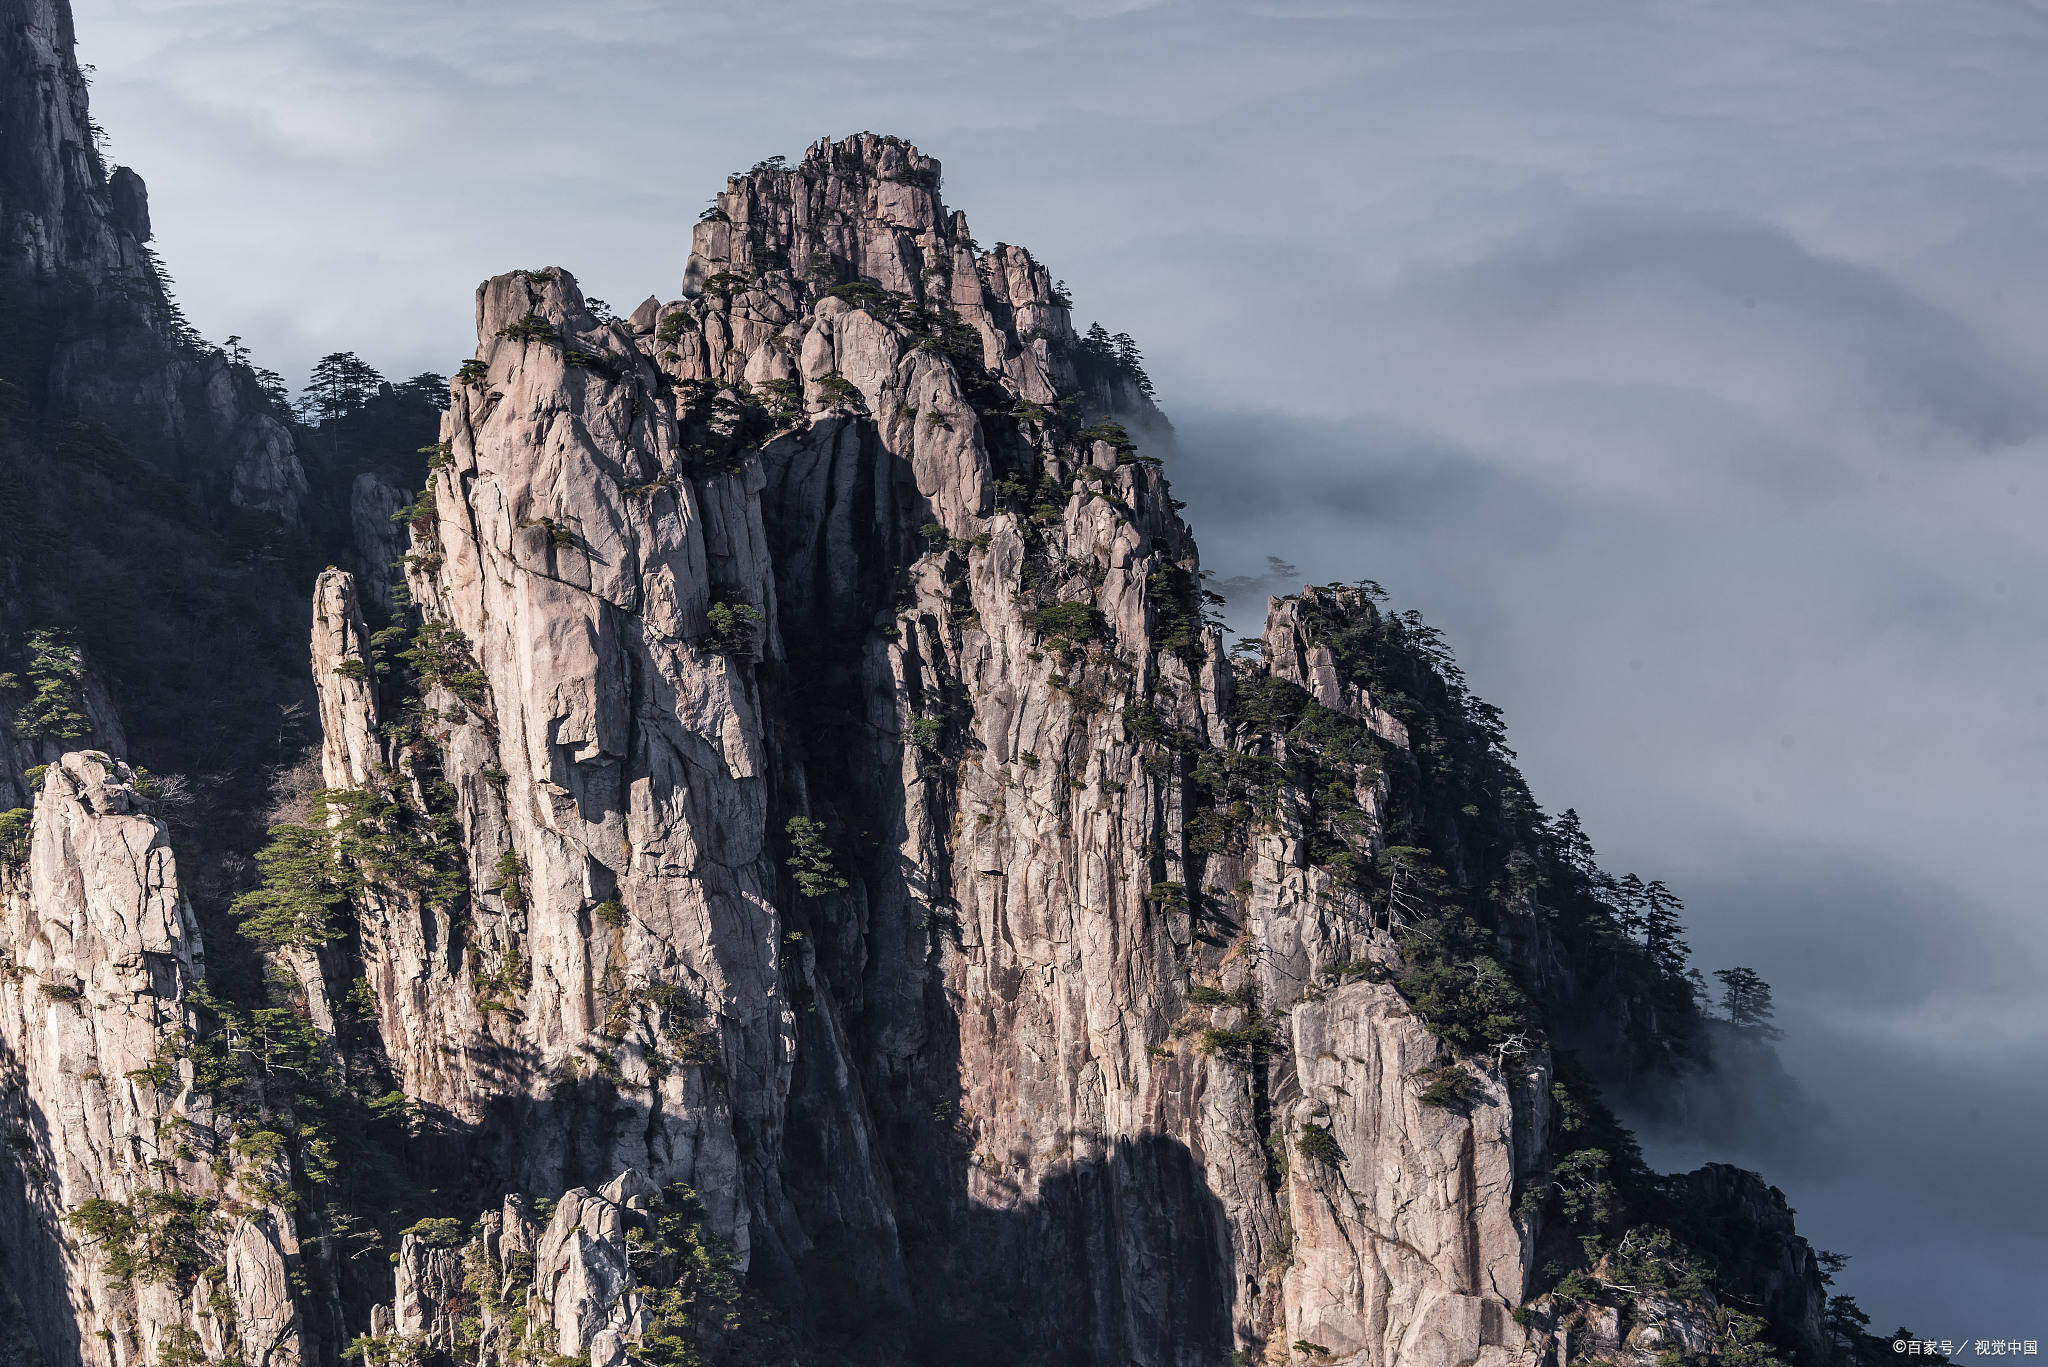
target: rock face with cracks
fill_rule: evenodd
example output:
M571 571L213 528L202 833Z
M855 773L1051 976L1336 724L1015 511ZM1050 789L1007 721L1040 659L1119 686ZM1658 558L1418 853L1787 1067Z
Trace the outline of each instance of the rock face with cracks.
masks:
M611 317L557 267L493 277L476 292L477 352L457 376L426 493L408 508L404 595L330 568L315 587L311 644L324 790L305 829L335 917L274 937L266 958L341 1077L376 1079L375 1115L405 1117L413 1224L366 1234L301 1129L294 1161L214 1117L195 1082L189 997L206 972L164 835L118 761L69 754L43 780L25 867L6 879L10 961L0 1000L15 1125L41 1174L6 1208L12 1234L46 1254L18 1290L44 1353L123 1366L194 1348L209 1360L422 1362L981 1362L1181 1365L1295 1360L1391 1367L1535 1366L1586 1332L1556 1301L1532 1316L1557 1091L1543 1040L1514 1033L1458 1044L1396 986L1412 948L1389 820L1418 744L1330 634L1380 621L1363 590L1314 590L1273 604L1257 660L1231 661L1205 611L1198 554L1146 434L1168 434L1131 359L1072 328L1065 294L1023 248L981 249L938 196L939 165L899 140L863 135L734 177L695 231L683 298ZM1720 1183L1774 1242L1769 1294L1810 1310L1812 1257L1758 1191ZM1305 788L1294 740L1246 720L1279 705L1343 742ZM1532 975L1570 971L1535 919L1502 952ZM109 1256L147 1234L193 1255L167 1270ZM390 524L390 491L358 486L361 522ZM63 1228L88 1197L95 1205L98 1245ZM1383 898L1358 871L1396 869Z
M1234 966L1274 1042L1254 1066L1200 1044L1187 994L1215 932L1160 888L1200 886L1187 838L1187 756L1159 738L1227 744L1229 668L1200 612L1196 552L1156 465L1122 434L1057 409L1080 376L1064 299L1021 248L980 252L936 195L937 165L895 140L862 138L733 181L697 234L686 299L615 320L593 313L565 271L515 272L478 290L478 357L456 388L408 587L457 656L426 705L447 718L437 746L472 870L519 867L519 897L480 896L462 954L522 966L508 1009L488 1012L403 909L364 925L364 959L404 1090L470 1125L506 1188L548 1192L618 1174L695 1189L707 1226L768 1287L840 1279L820 1300L853 1303L910 1344L923 1317L952 1335L1075 1345L1089 1360L1191 1364L1284 1334L1362 1363L1512 1361L1529 1246L1511 1211L1515 1180L1540 1159L1540 1065L1528 1061L1462 1115L1418 1105L1408 1078L1440 1050L1391 989L1359 983L1297 1005L1298 978L1371 946L1317 909L1318 877L1283 837L1266 841L1246 871L1247 936L1286 951ZM354 751L378 720L353 671L318 666L333 786L376 781ZM582 1306L623 1295L619 1235L596 1228L555 1278ZM1331 1116L1344 1163L1279 1178L1270 1154L1298 1115ZM345 575L323 581L315 662L363 658ZM547 1317L563 1354L614 1344L632 1316L554 1303ZM830 868L808 887L790 876L790 820L819 823ZM406 1328L433 1265L402 1253L395 1329ZM604 1114L580 1098L597 1076Z
M49 767L39 787L26 860L0 897L0 1071L0 1122L16 1164L0 1194L0 1218L11 1284L47 1362L114 1367L184 1348L282 1367L302 1361L298 1318L286 1269L299 1248L285 1208L222 1182L208 1159L226 1149L227 1134L193 1081L191 1064L168 1050L193 1023L188 999L205 974L205 958L176 874L166 830L146 809L129 767L98 752L74 752ZM125 1275L112 1264L116 1253L134 1269Z

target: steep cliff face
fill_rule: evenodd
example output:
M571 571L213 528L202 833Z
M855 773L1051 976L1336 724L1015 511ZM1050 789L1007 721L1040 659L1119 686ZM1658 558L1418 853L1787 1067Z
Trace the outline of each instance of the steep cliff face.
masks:
M133 171L117 167L110 177L100 158L98 132L89 115L87 81L75 58L75 37L69 5L61 0L8 0L0 9L0 66L9 77L0 93L0 126L7 133L0 156L0 210L15 259L8 265L45 275L78 274L96 288L124 287L159 296L159 279L142 249L150 234L146 189Z
M33 796L27 772L69 750L92 748L149 766L190 799L207 790L206 819L185 830L187 874L204 921L247 850L245 833L283 750L304 745L291 720L311 707L301 631L306 593L326 556L311 543L333 537L334 511L313 506L279 381L254 369L239 346L208 347L178 313L151 247L147 194L134 172L106 166L64 0L0 0L0 514L8 533L0 542L0 828L24 824ZM407 454L428 439L431 419L404 434ZM355 470L335 468L328 483L346 483Z
M180 1351L279 1365L300 1362L297 1318L287 1280L286 1258L298 1250L285 1199L259 1161L238 1187L225 1180L231 1140L194 1086L191 1062L174 1058L176 1045L196 1024L187 1000L205 974L204 956L162 824L149 814L127 766L95 752L75 752L51 766L41 783L24 865L0 898L7 958L0 962L1 1125L13 1162L0 1194L6 1274L48 1363L115 1364L174 1361Z
M88 107L88 82L77 61L68 0L0 0L0 228L5 234L0 301L13 316L0 326L0 353L15 353L0 380L68 418L104 423L126 437L160 443L173 473L221 501L298 524L304 515L307 483L290 435L251 369L201 345L174 305L148 243L152 235L146 187L134 170L106 167Z
M1359 898L1310 860L1298 815L1285 811L1231 856L1199 838L1196 767L1232 751L1231 670L1201 613L1198 560L1157 468L1115 427L1060 413L1077 343L1045 272L1017 247L981 254L936 196L937 166L900 142L865 137L736 180L697 232L693 298L600 320L562 271L517 272L479 290L479 352L456 389L438 469L417 511L409 588L425 619L416 720L380 743L376 671L345 575L324 579L315 639L330 786L398 791L444 782L475 895L465 919L370 897L359 948L403 1089L446 1116L492 1189L546 1194L614 1179L693 1186L707 1223L785 1304L809 1301L819 1337L897 1333L912 1356L958 1348L1037 1361L1054 1349L1101 1361L1210 1363L1233 1349L1301 1340L1358 1363L1511 1360L1533 1244L1515 1189L1543 1160L1545 1077L1540 1049L1490 1071L1456 1107L1426 1104L1415 1076L1448 1055L1388 984L1356 979L1399 952ZM1383 746L1404 746L1402 725L1336 676L1283 607L1271 632L1277 675L1301 674ZM578 1315L552 1351L583 1353L625 1312ZM416 1315L418 1250L402 1252L397 1333ZM1369 819L1386 785L1364 761L1347 778ZM574 1280L630 1298L631 1277L596 1278L586 1259ZM1368 858L1379 836L1367 819L1352 838Z
M12 959L0 1000L27 1183L11 1215L28 1323L49 1362L331 1361L352 1339L369 1362L849 1362L1510 1364L1693 1351L1768 1329L1823 1354L1815 1264L1769 1189L1708 1170L1679 1195L1650 1177L1551 1042L1566 1011L1603 1058L1651 1068L1685 1049L1675 969L1608 917L1582 838L1542 817L1435 639L1359 585L1275 600L1259 648L1231 659L1206 614L1198 554L1143 432L1165 432L1132 354L1072 328L1064 295L1023 248L981 249L938 196L939 165L898 140L864 135L736 176L696 228L683 298L610 318L552 267L487 280L424 493L405 507L404 594L330 568L315 588L311 646L323 787L262 853L235 940L261 951L265 980L211 993L161 828L118 761L72 753L43 776L25 868L5 877ZM1746 1330L1671 1231L1685 1200L1723 1212L1714 1247L1765 1265L1738 1293L1771 1309ZM1670 1295L1607 1312L1624 1274ZM353 491L370 524L392 499L376 482ZM363 599L412 615L373 634Z

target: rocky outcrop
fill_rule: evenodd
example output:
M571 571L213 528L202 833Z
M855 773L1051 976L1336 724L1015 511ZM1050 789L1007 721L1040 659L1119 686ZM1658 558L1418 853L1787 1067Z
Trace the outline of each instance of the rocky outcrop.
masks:
M1783 1193L1754 1172L1715 1162L1681 1177L1681 1199L1698 1210L1714 1212L1714 1251L1731 1274L1727 1290L1744 1304L1757 1307L1768 1321L1785 1329L1795 1343L1816 1356L1825 1356L1832 1343L1821 1314L1825 1300L1822 1277L1813 1248L1796 1232L1792 1212Z
M1540 1060L1477 1083L1476 1092L1451 1105L1426 1103L1421 1078L1446 1061L1445 1052L1388 986L1357 981L1337 988L1292 1012L1292 1051L1300 1097L1291 1107L1290 1134L1327 1133L1328 1143L1302 1150L1290 1168L1284 1197L1294 1241L1282 1283L1282 1332L1286 1341L1320 1344L1339 1360L1444 1366L1517 1362L1522 1336L1508 1314L1525 1299L1532 1271L1532 1232L1514 1211L1519 1188L1540 1167L1547 1080Z
M150 236L146 194L139 176L124 167L109 176L101 158L87 103L88 83L77 62L71 11L67 0L7 0L0 7L0 126L0 218L12 258L6 266L48 276L77 275L96 288L126 288L160 299L162 287L142 248Z
M285 1264L297 1241L284 1209L231 1199L209 1159L228 1153L229 1136L193 1084L192 1064L178 1050L194 1022L188 1000L206 971L198 933L179 886L165 828L148 812L127 766L96 752L66 754L42 779L26 859L0 882L6 960L0 963L0 1107L12 1164L0 1200L0 1257L47 1363L123 1366L187 1348L279 1366L299 1362L297 1320Z
M475 897L462 932L413 904L365 907L362 951L389 1055L407 1092L449 1117L501 1190L558 1191L627 1171L696 1189L707 1229L766 1287L814 1285L823 1261L869 1313L944 1335L1082 1342L1090 1360L1188 1364L1297 1337L1357 1363L1514 1361L1531 1241L1513 1211L1516 1179L1541 1161L1543 1064L1527 1058L1458 1111L1422 1105L1413 1076L1443 1052L1389 988L1356 981L1320 988L1320 968L1394 953L1385 930L1332 912L1330 883L1284 830L1230 869L1189 846L1189 766L1229 740L1229 669L1199 610L1199 564L1157 468L1114 427L1084 430L1054 415L1075 341L1045 271L1017 247L981 253L936 195L937 165L894 140L863 138L734 181L698 233L688 299L601 320L559 269L497 277L478 292L479 354L456 390L408 581L425 620L427 736L377 753L377 704L346 577L324 577L314 637L330 785L365 787L431 764L450 787ZM444 1335L430 1310L449 1256L409 1246L388 1333ZM551 1303L563 1353L611 1352L633 1319ZM621 1295L609 1253L570 1276L583 1300ZM1244 910L1234 943L1200 907L1226 885ZM1400 746L1400 725L1353 691L1333 699ZM1341 1156L1289 1168L1285 1155L1310 1126ZM466 1254L513 1236L509 1213Z
M131 168L107 169L88 107L88 83L78 64L69 0L0 0L0 273L9 309L63 319L41 342L48 349L30 388L56 417L107 425L125 437L142 437L166 449L172 473L199 489L209 501L264 512L296 526L306 517L307 480L288 427L278 419L252 368L199 341L175 305L147 244L152 231L144 182Z
M372 1354L400 1358L420 1344L447 1351L456 1349L449 1306L469 1298L480 1307L472 1337L476 1361L507 1364L555 1356L582 1358L595 1367L620 1367L629 1344L650 1327L658 1298L639 1282L659 1255L660 1214L667 1213L664 1197L630 1168L595 1193L580 1187L563 1193L544 1217L523 1197L507 1198L501 1209L482 1215L474 1238L458 1248L432 1233L407 1232L397 1253L396 1295L391 1307L377 1307L372 1316Z
M195 1003L205 969L164 838L120 763L67 754L43 783L24 871L5 884L11 959L0 1007L28 1185L8 1213L25 1308L47 1356L118 1367L188 1351L282 1364L356 1348L367 1362L705 1361L1110 1363L1182 1367L1237 1361L1496 1367L1718 1343L1696 1296L1608 1323L1588 1295L1539 1297L1538 1249L1564 1240L1553 1139L1591 1123L1518 987L1573 980L1523 826L1432 828L1432 804L1481 815L1436 765L1489 765L1488 711L1409 659L1450 702L1431 713L1376 674L1369 647L1394 631L1365 588L1314 590L1273 603L1258 659L1228 660L1157 454L1131 433L1166 433L1132 355L1072 328L1064 293L1021 247L980 248L938 194L939 165L900 140L863 135L734 177L695 231L683 298L609 317L558 267L496 276L476 292L477 353L461 370L419 499L366 476L351 493L359 576L333 567L316 584L311 635L322 785L258 860L264 888L245 919L255 1007ZM1712 1173L1693 1178L1763 1267L1750 1291L1783 1323L1817 1325L1811 1256L1758 1191ZM290 517L296 465L257 432L234 467L238 500ZM1482 929L1464 910L1494 858L1512 912ZM351 1187L319 1113L392 1190ZM1522 820L1520 777L1493 767L1483 799ZM147 216L134 188L108 187L106 212L132 234ZM200 1046L248 1055L245 1074L199 1077ZM300 1041L282 1069L246 1040L260 1028ZM126 1255L141 1231L179 1250L167 1267ZM75 387L105 360L73 353ZM399 624L371 635L365 599ZM402 559L403 593L371 572Z
M314 591L314 624L310 652L319 701L322 742L321 773L327 787L339 789L367 789L377 782L384 762L368 637L353 577L331 567L320 575Z
M389 614L401 606L393 594L393 587L402 582L397 564L407 549L407 532L396 520L396 515L412 504L412 495L373 470L359 473L351 483L348 513L356 577L363 596Z

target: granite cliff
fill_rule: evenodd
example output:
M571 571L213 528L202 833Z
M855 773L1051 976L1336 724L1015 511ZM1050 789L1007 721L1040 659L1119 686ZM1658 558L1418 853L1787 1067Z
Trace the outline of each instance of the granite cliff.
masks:
M939 196L939 164L898 139L863 134L737 174L698 224L681 296L613 317L556 266L495 276L476 291L477 350L454 377L423 491L395 509L380 475L352 482L331 559L310 587L318 775L275 809L268 837L194 906L163 781L133 766L112 696L54 644L37 675L81 720L15 746L6 777L26 800L0 835L0 1063L6 1355L48 1365L364 1363L1333 1363L1401 1367L1607 1362L1849 1362L1872 1344L1828 1318L1823 1269L1774 1190L1734 1168L1656 1177L1597 1097L1711 1065L1670 906L1600 872L1574 817L1545 817L1513 768L1497 712L1471 696L1435 633L1361 581L1273 600L1262 639L1227 653L1167 477L1171 437L1132 347L1074 328L1066 294L1022 247L981 247ZM7 27L11 129L38 118L56 152L10 158L0 194L24 287L157 291L139 184L96 163L62 6L14 1ZM279 445L255 477L245 445L167 439L192 496L295 525L306 513ZM134 389L103 328L92 346L42 355L38 415ZM167 368L216 364L158 328Z

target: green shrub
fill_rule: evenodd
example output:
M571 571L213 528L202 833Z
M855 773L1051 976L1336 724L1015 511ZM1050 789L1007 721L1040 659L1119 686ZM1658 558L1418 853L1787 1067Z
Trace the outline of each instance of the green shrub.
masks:
M177 1040L166 1038L161 1041L150 1063L140 1068L128 1071L124 1076L129 1080L143 1083L159 1091L168 1090L179 1078L177 1066L180 1056Z
M1248 983L1229 991L1207 985L1196 985L1188 988L1187 999L1190 1003L1206 1007L1237 1007L1249 1009L1256 1001L1254 990Z
M656 329L656 340L665 346L673 347L684 332L692 328L694 320L686 311L677 310L662 317Z
M424 692L437 688L445 689L470 708L481 711L488 703L487 678L475 664L467 638L451 623L431 618L422 623L410 636L408 646L398 656L412 671Z
M268 842L256 853L259 886L236 897L230 907L244 934L265 947L321 944L340 936L334 914L346 905L361 879L340 862L336 835L324 826L327 805L316 799L312 823L287 823L271 828Z
M1296 1137L1296 1149L1302 1157L1311 1161L1329 1166L1335 1166L1341 1163L1344 1155L1332 1132L1324 1126L1313 1122L1307 1122L1302 1125Z
M731 655L747 655L754 651L758 625L764 620L762 612L747 602L735 600L719 600L712 603L707 611L710 633L708 648L716 653Z
M672 1046L671 1055L677 1062L687 1066L705 1066L717 1063L721 1055L719 1036L715 1029L690 1026L681 1026L667 1033Z
M499 338L526 341L557 341L556 328L544 316L530 312L521 319L502 328L497 335Z
M549 516L541 516L522 521L518 525L523 528L539 528L547 533L551 545L558 549L566 549L574 547L576 543L575 533L566 525Z
M943 719L935 716L916 716L912 720L905 734L907 741L916 748L931 753L937 753L941 747L945 726Z
M0 811L0 866L17 869L25 864L29 852L33 810L28 806Z
M1484 1095L1477 1079L1460 1064L1450 1063L1420 1070L1413 1076L1422 1086L1417 1099L1421 1105L1456 1110L1462 1109Z
M405 524L421 536L431 536L435 529L436 521L436 499L431 484L422 490L412 503L393 512L390 516L391 522Z
M1078 434L1080 440L1087 443L1104 442L1113 447L1120 456L1134 454L1137 446L1121 423L1113 421L1105 421L1082 431Z
M365 1367L412 1367L425 1361L429 1351L426 1340L393 1333L382 1335L360 1335L353 1339L341 1354L343 1361L361 1363ZM392 1261L396 1261L397 1254L392 1254Z
M755 390L763 399L768 410L779 425L788 425L803 416L803 395L801 381L789 379L769 379L756 384Z
M1041 638L1071 646L1102 638L1106 633L1106 624L1099 610L1091 604L1079 602L1060 602L1036 608L1025 615L1026 626Z
M643 1367L691 1367L710 1362L780 1363L798 1361L798 1354L770 1304L748 1286L745 1272L730 1244L709 1229L702 1204L693 1189L679 1184L666 1187L649 1205L643 1248L655 1264L673 1270L671 1284L642 1286L635 1294L649 1319L632 1356Z
M173 1325L163 1330L158 1339L154 1367L208 1367L209 1361L205 1354L203 1343L195 1331L185 1325Z
M712 274L705 279L702 285L703 294L720 298L729 302L732 292L751 283L746 275L728 271L721 271Z
M525 862L519 857L514 849L508 848L499 857L495 864L496 883L488 890L498 893L506 908L516 911L524 908L526 904L526 895L523 883L529 871Z
M889 299L888 293L878 286L868 282L857 280L836 285L824 291L823 297L837 298L861 308L885 304Z
M835 373L824 377L817 382L819 390L829 407L856 412L866 412L866 402L860 390L842 376Z
M1167 728L1157 712L1150 706L1141 702L1132 702L1123 707L1121 717L1126 735L1133 743L1150 744L1161 744L1168 738Z
M1189 905L1189 899L1185 886L1178 882L1160 882L1152 885L1148 895L1150 901L1162 910L1172 912L1187 912Z
M1202 589L1195 573L1174 562L1161 560L1152 567L1147 576L1147 601L1154 619L1156 648L1178 653L1192 665L1199 659L1201 638L1204 625L1203 607L1205 596L1216 597Z
M215 1203L174 1191L149 1189L137 1192L130 1201L119 1202L104 1198L90 1198L68 1213L65 1220L90 1243L99 1247L110 1271L118 1277L163 1286L189 1288L214 1260L205 1245L215 1223Z
M573 348L564 350L563 361L570 367L589 370L613 381L620 379L625 372L626 358L610 352L595 353Z
M518 945L510 945L498 958L498 967L485 971L481 950L469 956L470 986L478 1011L512 1010L531 978L526 969L526 956L518 951Z
M1234 1066L1247 1069L1270 1049L1269 1027L1262 1021L1254 1021L1248 1026L1233 1030L1212 1028L1203 1030L1197 1037L1197 1049L1204 1057L1219 1055Z
M627 920L627 913L622 903L614 894L596 905L592 910L592 917L599 924L614 929L622 928Z
M1433 1034L1460 1048L1474 1050L1491 1047L1519 1032L1532 1030L1532 1013L1524 994L1497 960L1483 955L1462 962L1445 957L1423 962L1399 978L1398 988Z
M284 823L270 829L268 842L256 855L259 885L237 897L229 908L247 935L263 946L320 945L342 934L335 916L369 883L418 896L428 905L448 905L462 895L467 882L455 862L443 819L424 816L394 799L359 790L321 789L313 794L313 810L305 823Z
M462 1220L449 1217L427 1217L400 1232L402 1236L411 1236L430 1247L443 1248L459 1247L468 1241L467 1227Z
M806 898L817 898L849 887L848 881L836 871L830 857L830 850L824 838L824 823L801 816L792 816L785 826L793 854L786 862L791 869L799 893Z
M0 674L0 689L28 692L30 696L16 711L13 724L23 737L74 740L88 735L91 726L83 706L85 673L82 654L69 632L41 628L30 633L26 641L27 661L21 674Z

